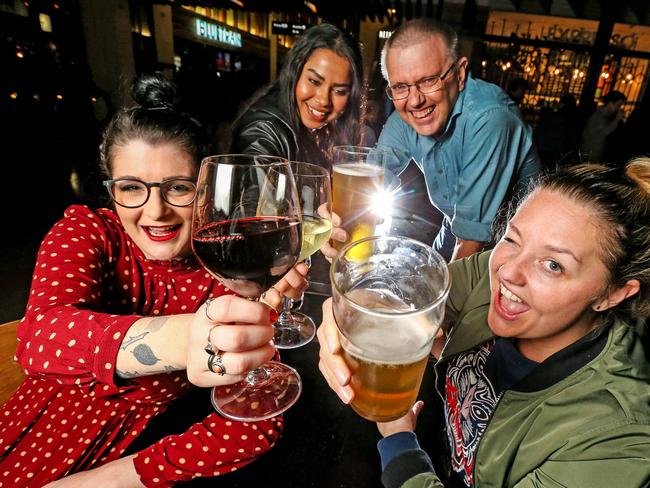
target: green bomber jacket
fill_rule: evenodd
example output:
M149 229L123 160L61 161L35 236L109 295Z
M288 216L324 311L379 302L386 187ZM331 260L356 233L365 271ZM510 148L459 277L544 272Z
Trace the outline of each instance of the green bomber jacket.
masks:
M592 333L550 357L512 388L504 392L494 411L477 449L473 476L477 488L535 488L566 487L577 488L650 487L650 364L638 331L641 324L630 324L614 321L599 334ZM455 355L472 349L493 337L486 321L490 297L488 265L489 251L454 263L450 267L453 281L447 304L445 321L449 328L447 341L436 366L438 394L444 395L444 378L447 361ZM410 449L388 463L382 479L386 485L407 488L443 487L423 452ZM408 476L400 481L400 471Z

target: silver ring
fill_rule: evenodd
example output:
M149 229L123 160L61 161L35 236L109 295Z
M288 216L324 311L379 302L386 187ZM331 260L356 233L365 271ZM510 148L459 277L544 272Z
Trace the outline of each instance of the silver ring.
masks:
M215 321L209 316L208 310L211 303L214 299L215 298L208 298L205 303L206 307L205 308L205 314L209 321L213 322Z
M280 297L284 296L273 286L271 286L268 290L264 291L260 296L260 299L265 299L267 292L271 290L269 289L274 289L280 296Z
M208 359L208 369L212 372L222 376L226 374L226 369L223 363L221 352L214 354L210 355ZM213 368L218 368L216 370Z
M216 325L211 327L208 333L207 343L204 347L204 351L210 355L214 355L218 352L218 348L216 352L215 352L213 344L211 342L210 336L212 331Z

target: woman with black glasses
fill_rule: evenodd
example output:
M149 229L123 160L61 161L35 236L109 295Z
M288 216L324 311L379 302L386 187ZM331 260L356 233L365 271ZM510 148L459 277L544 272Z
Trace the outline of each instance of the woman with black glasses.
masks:
M0 412L0 486L42 486L55 479L51 486L90 483L103 487L168 486L200 476L217 476L239 469L273 446L282 428L281 417L252 423L231 422L211 412L185 431L157 439L148 435L138 438L150 421L193 388L187 378L208 377L212 385L236 383L246 372L274 356L272 323L277 315L269 305L236 297L197 264L190 247L191 219L199 162L211 149L199 124L179 108L173 84L158 74L138 78L132 93L138 106L120 111L107 127L100 149L100 166L108 178L104 183L115 206L111 209L73 205L47 235L40 248L26 313L17 331L19 342L16 356L29 376ZM273 307L280 304L279 291L297 299L306 284L303 264L286 276L266 298ZM207 397L192 404L190 411L209 404Z

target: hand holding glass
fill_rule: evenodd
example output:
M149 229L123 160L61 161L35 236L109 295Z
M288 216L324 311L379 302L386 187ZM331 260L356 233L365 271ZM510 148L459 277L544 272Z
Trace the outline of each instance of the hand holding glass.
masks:
M371 237L347 244L333 261L330 271L333 293L333 313L339 332L344 358L352 374L351 385L355 393L351 406L361 416L374 422L388 422L399 418L406 414L415 402L433 342L443 320L445 302L449 289L449 276L446 263L432 248L412 239L401 237Z
M279 280L296 264L301 248L301 226L298 196L290 166L283 158L251 155L222 155L205 158L202 163L197 183L197 197L195 201L192 228L192 247L200 263L227 287L243 296L256 299L263 292ZM237 420L262 420L281 413L295 403L301 391L301 382L298 373L287 365L272 361L248 373L244 381L230 385L213 388L212 399L214 407L224 416Z

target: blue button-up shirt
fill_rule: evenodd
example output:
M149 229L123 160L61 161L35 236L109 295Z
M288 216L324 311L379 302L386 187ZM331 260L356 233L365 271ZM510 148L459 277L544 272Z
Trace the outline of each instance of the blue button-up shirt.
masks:
M519 110L511 99L497 86L471 77L468 73L464 90L460 92L444 132L438 139L430 136L421 136L395 112L388 119L379 138L378 147L389 149L394 157L389 157L387 168L397 174L401 173L412 158L425 176L430 202L451 220L451 229L454 235L465 240L488 242L492 240L492 224L503 201L516 191L527 186L529 180L539 173L540 163L533 146L531 129L522 119Z

